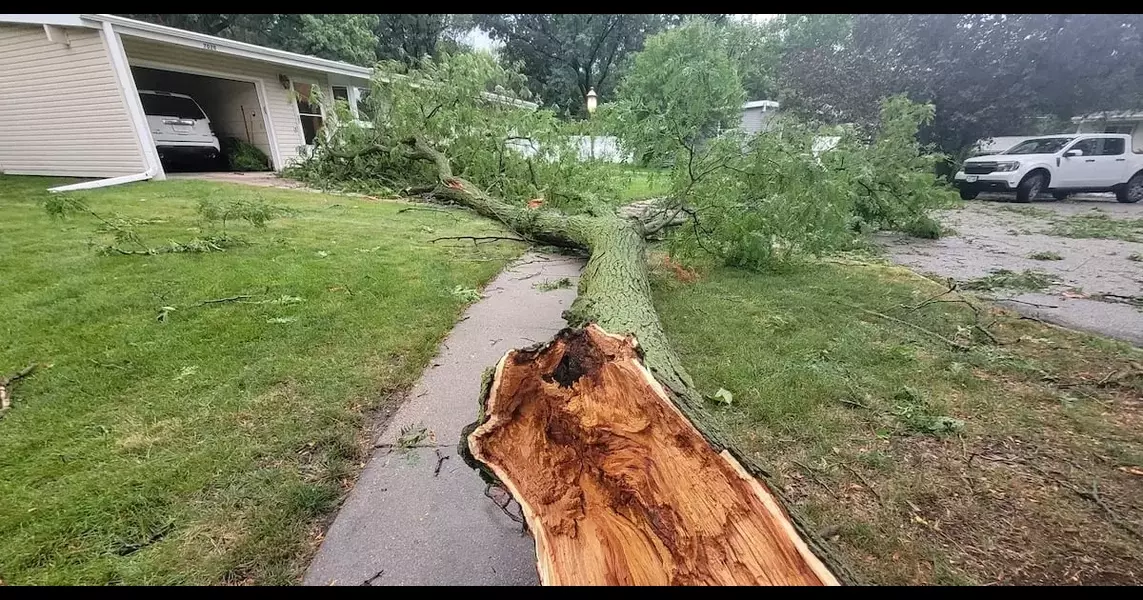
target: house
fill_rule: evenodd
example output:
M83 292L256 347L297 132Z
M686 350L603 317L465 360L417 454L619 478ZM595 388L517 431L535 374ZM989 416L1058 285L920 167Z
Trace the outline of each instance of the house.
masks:
M779 108L779 103L775 101L764 100L746 102L742 106L742 114L739 129L743 132L749 135L753 135L768 130L770 121Z
M319 89L322 97L346 100L356 116L359 102L369 88L372 69L104 14L0 14L0 173L101 178L110 178L66 187L96 187L165 176L142 106L138 90L154 89L192 95L207 113L219 137L237 137L263 149L276 171L291 163L314 140L326 117L324 107L313 101L312 92Z
M1127 134L1132 136L1132 149L1136 152L1143 152L1143 112L1129 111L1107 111L1072 118L1071 121L1077 125L1076 133L1112 133Z

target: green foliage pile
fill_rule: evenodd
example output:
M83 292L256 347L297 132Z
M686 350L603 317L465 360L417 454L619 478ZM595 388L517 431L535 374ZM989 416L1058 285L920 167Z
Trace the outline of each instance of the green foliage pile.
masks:
M789 120L776 129L746 140L736 133L723 134L700 148L680 144L673 172L672 201L691 218L691 225L678 228L670 238L671 254L684 260L713 255L729 265L756 270L783 268L808 257L856 248L864 244L863 233L879 229L897 230L926 237L939 237L940 227L928 214L931 209L956 201L954 192L936 178L934 167L944 156L916 142L918 129L932 118L934 107L912 103L900 96L884 101L878 128L870 132L856 127L816 129Z
M418 135L449 156L454 173L509 201L522 203L542 197L547 205L574 212L591 205L597 197L617 197L621 183L612 176L614 165L592 160L578 160L579 144L575 136L597 134L605 119L577 122L561 121L553 111L534 108L519 100L530 98L521 75L498 64L492 56L481 53L446 54L421 60L412 68L394 61L379 64L368 96L373 119L365 124L352 121L340 105L324 140L320 135L314 151L286 174L319 187L332 187L377 193L400 193L407 188L435 184L434 165L408 160L402 140Z
M270 169L270 160L262 150L250 143L237 138L228 138L223 141L222 149L226 157L228 169L241 172L266 171Z

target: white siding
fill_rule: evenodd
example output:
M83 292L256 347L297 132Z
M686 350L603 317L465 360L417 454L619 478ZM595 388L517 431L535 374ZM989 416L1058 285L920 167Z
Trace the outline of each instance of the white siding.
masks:
M248 59L220 54L215 52L127 36L122 37L129 64L161 69L163 64L175 69L181 66L196 70L232 76L241 79L260 79L270 104L267 108L270 126L273 128L282 161L287 164L298 155L298 147L303 145L303 136L295 102L289 90L284 89L279 80L279 74L301 81L318 82L327 98L333 98L326 74L304 71ZM275 165L276 170L282 165Z
M0 24L0 173L88 177L108 177L138 173L146 170L143 150L132 125L123 95L99 30L68 28L70 46L49 42L41 26Z
M743 108L740 126L742 132L752 135L768 130L768 122L776 110L766 107Z

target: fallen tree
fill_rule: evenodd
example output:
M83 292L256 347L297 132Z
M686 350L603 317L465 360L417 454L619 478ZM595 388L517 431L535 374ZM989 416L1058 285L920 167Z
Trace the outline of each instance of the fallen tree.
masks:
M828 154L819 156L815 129L788 124L780 133L747 140L729 133L709 140L688 116L703 116L703 89L678 80L671 97L692 89L701 92L659 110L634 110L648 103L626 101L583 122L559 120L553 110L520 110L502 99L525 82L483 54L442 55L412 67L379 68L369 99L374 113L370 128L354 125L346 106L337 106L315 151L289 173L316 186L371 186L420 194L465 207L504 224L518 239L587 253L575 303L564 313L570 327L545 344L509 352L485 380L478 421L465 430L459 451L487 479L504 487L518 502L535 539L541 581L551 584L602 583L838 584L854 581L851 573L799 517L757 461L737 450L717 429L690 377L669 345L652 302L644 239L678 225L668 237L673 257L700 251L737 267L758 268L850 247L868 227L900 227L926 220L925 210L947 193L926 170L932 159L915 141L916 130L932 110L897 98L886 102L881 130L864 142L849 131ZM596 199L617 193L622 184L613 165L582 157L577 139L607 132L608 114L618 116L619 125L649 139L673 132L674 163L670 199L628 218Z
M544 345L509 352L498 364L481 397L481 420L468 429L461 450L473 464L504 485L520 505L535 539L541 581L546 584L730 584L833 585L853 579L850 573L786 506L763 468L728 444L711 421L699 393L667 341L651 299L643 236L663 225L622 218L606 208L575 215L508 204L453 173L449 160L418 135L403 140L401 148L385 149L434 165L437 181L430 194L501 222L520 237L540 243L586 251L590 256L580 279L578 297L565 315L570 327Z

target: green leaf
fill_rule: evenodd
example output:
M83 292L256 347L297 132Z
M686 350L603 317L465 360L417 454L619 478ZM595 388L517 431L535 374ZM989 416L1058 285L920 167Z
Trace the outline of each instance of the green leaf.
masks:
M720 388L711 397L712 400L726 406L732 405L733 401L733 394L724 388Z

